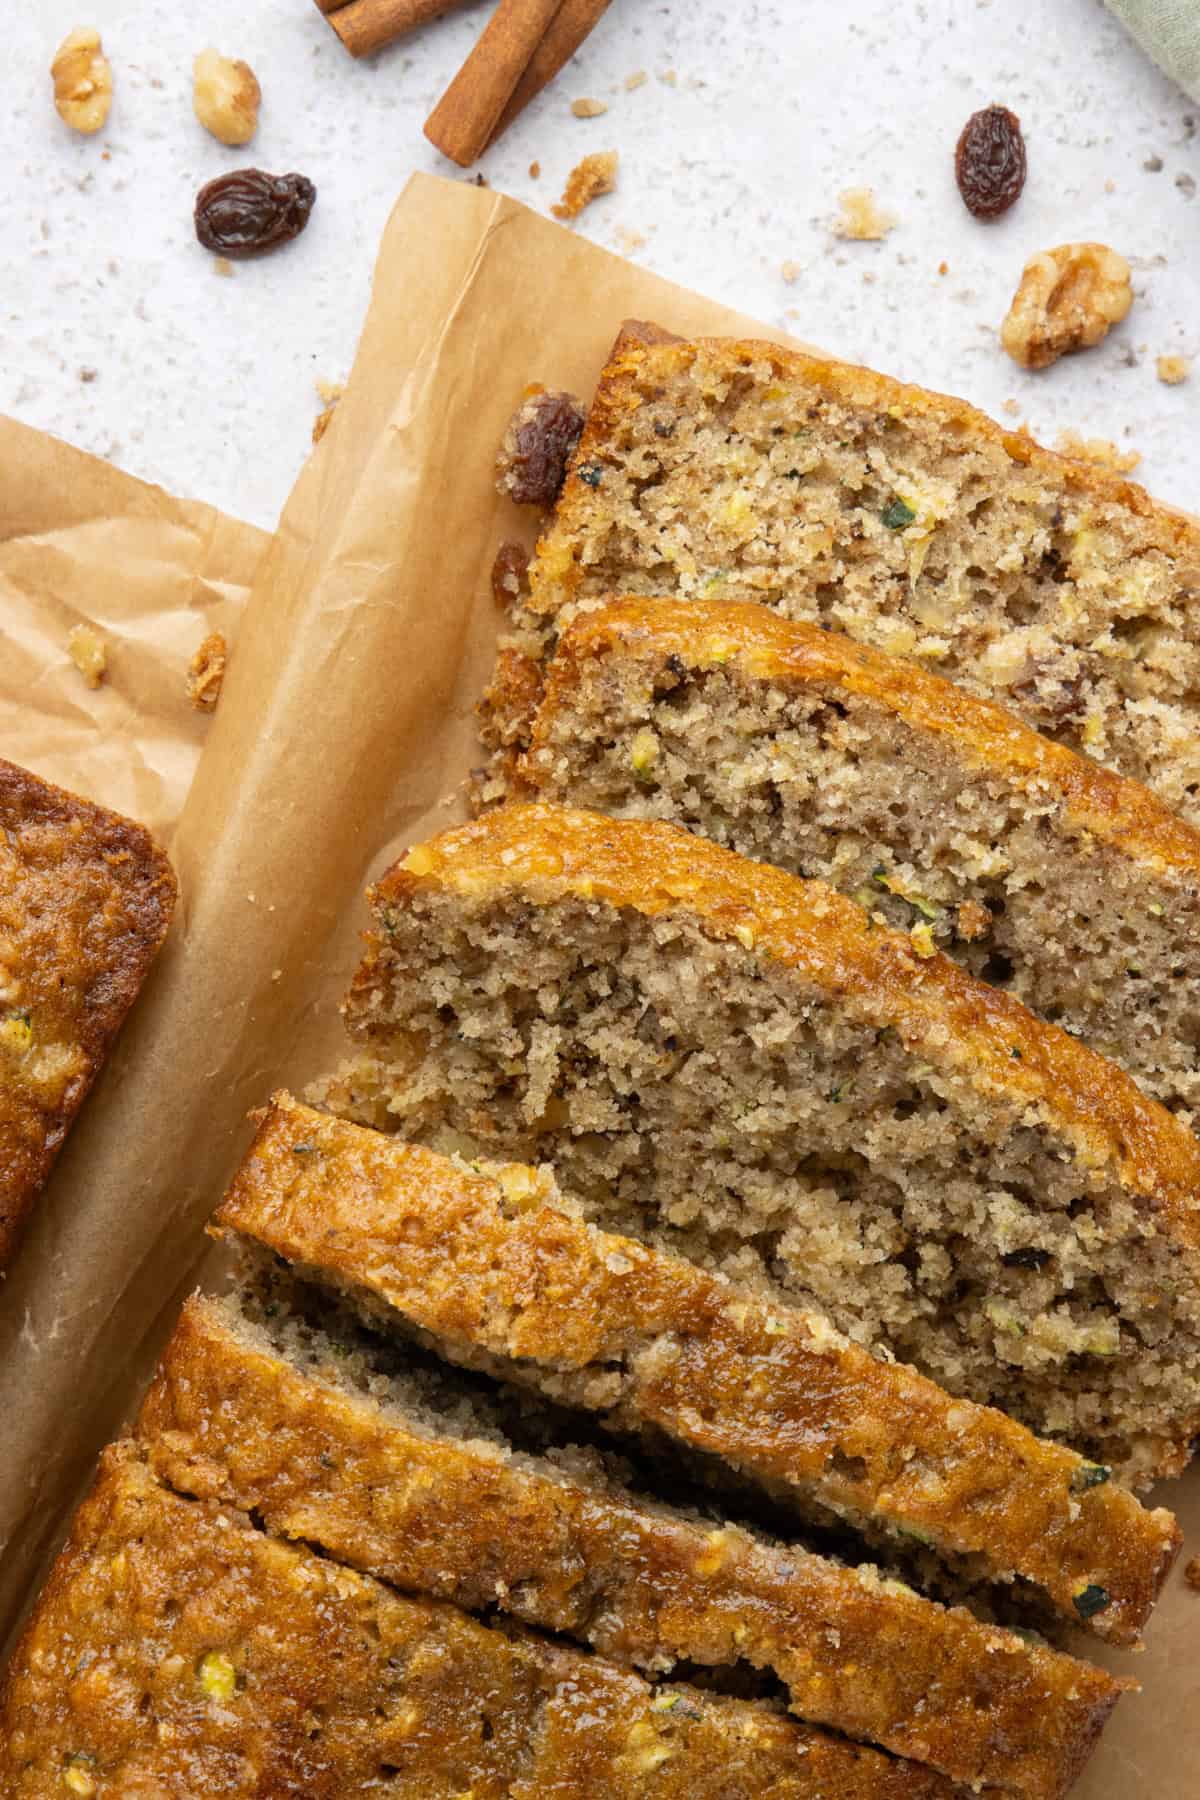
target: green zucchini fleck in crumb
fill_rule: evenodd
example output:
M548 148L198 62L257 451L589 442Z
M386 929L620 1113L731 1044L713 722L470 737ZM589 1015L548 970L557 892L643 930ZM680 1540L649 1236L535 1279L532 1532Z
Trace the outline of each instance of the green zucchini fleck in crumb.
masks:
M1073 1473L1071 1484L1072 1492L1083 1493L1108 1482L1111 1477L1111 1469L1107 1466L1083 1461Z
M897 496L883 510L881 514L882 521L887 528L894 531L903 529L914 522L917 516L915 510Z

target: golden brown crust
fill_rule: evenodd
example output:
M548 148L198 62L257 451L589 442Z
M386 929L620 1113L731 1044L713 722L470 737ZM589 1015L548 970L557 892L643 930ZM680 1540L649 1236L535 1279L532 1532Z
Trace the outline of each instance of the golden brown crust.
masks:
M934 1773L845 1745L754 1705L714 1699L684 1686L657 1690L599 1658L584 1656L520 1633L502 1635L448 1606L404 1599L368 1578L263 1535L230 1510L180 1498L159 1485L127 1445L110 1449L10 1666L0 1701L2 1791L16 1800L82 1795L297 1796L318 1800L380 1792L429 1800L472 1794L475 1800L586 1800L603 1793L617 1800L722 1800L733 1792L805 1800L952 1800L953 1789Z
M0 1270L10 1256L19 1226L41 1186L167 931L178 890L170 864L146 831L134 822L66 793L21 768L0 759Z
M1179 1547L1179 1529L1167 1511L1150 1512L1110 1481L1077 1491L1085 1464L1075 1453L1042 1441L1000 1412L954 1399L911 1369L877 1360L811 1315L754 1299L682 1258L600 1231L563 1209L543 1176L514 1166L506 1188L435 1153L312 1111L283 1094L276 1096L217 1216L216 1229L244 1233L293 1261L312 1264L371 1293L451 1345L473 1347L581 1377L569 1394L577 1402L611 1408L626 1426L646 1422L763 1477L816 1492L825 1503L983 1559L1000 1576L1015 1571L1046 1590L1062 1614L1078 1623L1073 1597L1091 1584L1105 1588L1112 1601L1090 1624L1114 1642L1136 1642ZM618 1369L601 1391L592 1397L594 1376Z
M769 865L750 862L701 837L658 821L620 821L563 807L507 806L418 847L384 875L372 894L379 913L424 888L470 895L522 891L537 905L573 896L598 900L651 917L683 910L714 938L735 939L881 1026L891 1026L905 1044L936 1064L951 1065L980 1091L1003 1094L1038 1108L1075 1145L1079 1157L1111 1174L1183 1249L1200 1250L1200 1142L1116 1067L1056 1027L1036 1018L1008 994L979 982L945 955L922 957L908 935L874 927L865 910L820 882L804 881ZM370 991L376 979L370 955L355 980L355 991Z
M1122 507L1142 520L1148 541L1172 555L1200 556L1200 527L1186 515L1154 501L1141 486L1103 468L1043 448L1023 431L1010 431L962 400L900 381L858 365L820 357L764 340L705 338L682 340L632 321L621 331L600 381L550 528L540 541L531 569L532 609L556 612L577 590L582 569L576 553L556 554L550 539L570 539L576 502L586 511L593 496L579 475L597 449L610 442L641 403L638 382L652 376L666 381L689 369L699 355L720 357L731 370L754 365L767 367L780 380L819 389L835 402L873 412L894 408L907 417L929 416L950 441L960 437L1001 446L1010 460L1050 479L1064 491Z
M498 1605L534 1626L581 1636L602 1653L649 1669L668 1659L768 1669L784 1680L797 1715L925 1763L964 1783L982 1782L1046 1800L1064 1793L1120 1692L1108 1676L1066 1656L981 1624L963 1608L947 1610L902 1587L788 1546L786 1550L755 1540L733 1525L714 1531L700 1521L662 1514L621 1492L549 1475L477 1441L431 1437L238 1336L212 1302L190 1301L146 1400L138 1427L154 1470L177 1489L254 1513L276 1535L303 1539L406 1592L431 1595L473 1611Z
M753 602L669 602L628 596L580 613L563 631L545 676L545 691L536 715L524 780L531 786L535 752L550 739L556 711L568 704L588 662L619 654L659 662L674 654L693 667L733 665L750 678L800 688L823 684L880 704L920 732L952 742L957 754L977 767L996 770L1020 788L1043 797L1047 785L1058 795L1067 820L1125 855L1164 869L1200 878L1200 832L1167 808L1146 787L1043 737L998 704L973 695L918 666L814 625L790 621Z

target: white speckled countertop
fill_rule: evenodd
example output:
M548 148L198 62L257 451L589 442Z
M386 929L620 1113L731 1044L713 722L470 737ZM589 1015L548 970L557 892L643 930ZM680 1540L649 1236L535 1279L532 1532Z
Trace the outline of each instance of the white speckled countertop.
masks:
M620 191L585 212L578 229L664 274L845 355L963 395L1052 437L1067 424L1142 452L1138 477L1167 499L1196 506L1200 487L1199 376L1173 389L1156 380L1155 356L1170 351L1200 357L1200 112L1146 61L1096 0L773 0L618 0L579 57L481 165L490 183L546 210L575 160L590 148L621 151ZM375 247L392 201L414 168L456 173L425 143L420 126L479 29L487 10L475 3L366 64L352 63L309 0L213 0L185 9L171 0L35 0L6 20L7 101L0 113L0 408L171 487L271 525L307 450L318 380L335 381L347 372L364 309ZM1028 376L1002 354L996 332L1027 255L1079 237L1105 240L1131 259L1137 297L1131 317L1097 350ZM282 253L220 280L191 232L192 198L201 181L244 162L310 175L320 194L306 237ZM965 213L952 182L951 151L967 113L995 99L1021 114L1031 170L1024 198L1003 222L980 226ZM249 153L223 150L192 119L191 56L207 43L251 61L265 90L261 129ZM61 35L81 21L101 28L118 89L108 128L94 140L73 136L53 112L48 66ZM840 188L866 183L900 222L882 244L840 242L828 230ZM584 95L608 102L604 117L574 119L569 103ZM649 80L627 92L624 78L641 69Z

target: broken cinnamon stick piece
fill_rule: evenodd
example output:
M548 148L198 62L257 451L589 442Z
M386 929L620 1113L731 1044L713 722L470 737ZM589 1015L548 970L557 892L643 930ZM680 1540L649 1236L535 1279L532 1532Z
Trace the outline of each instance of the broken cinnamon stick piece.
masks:
M473 163L487 146L504 109L560 7L560 0L502 0L467 60L425 124L425 135L440 151L463 168Z
M502 113L489 141L493 144L530 103L559 72L580 47L611 4L611 0L564 0L534 53Z
M417 28L438 18L461 4L464 0L314 0L317 6L349 52L358 59L370 55Z

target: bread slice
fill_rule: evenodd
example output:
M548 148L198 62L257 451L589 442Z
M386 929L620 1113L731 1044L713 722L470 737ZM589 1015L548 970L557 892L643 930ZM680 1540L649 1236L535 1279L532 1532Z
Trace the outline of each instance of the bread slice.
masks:
M532 617L550 625L576 604L616 592L764 602L788 618L811 621L912 659L975 691L1000 697L1036 728L1084 750L1154 789L1166 803L1196 819L1200 814L1200 528L1121 478L1046 451L961 402L862 369L756 341L641 342L625 333L603 375L562 495L530 567Z
M20 1227L48 1172L166 933L177 897L176 879L165 856L142 826L67 793L14 764L0 760L0 1272L10 1259Z
M663 1235L693 1258L821 1307L837 1327L914 1365L954 1393L994 1405L1139 1481L1184 1467L1200 1422L1200 1143L1114 1066L909 936L880 928L855 902L665 825L537 806L502 809L412 851L373 890L378 929L347 1001L348 1025L367 1050L342 1100L427 1142L445 1128L470 1134L488 1154L547 1160L604 1221L635 1236Z
M215 1219L216 1230L239 1233L390 1323L405 1321L446 1353L600 1415L610 1427L633 1434L648 1425L860 1527L873 1525L1004 1583L1020 1580L1044 1590L1062 1616L1118 1643L1136 1642L1179 1545L1178 1527L1166 1510L1148 1512L1101 1467L1043 1441L997 1411L954 1399L908 1368L872 1356L817 1315L759 1297L688 1261L589 1225L544 1169L464 1163L314 1111L280 1093L272 1103ZM160 1434L172 1408L193 1427L201 1390L173 1369L194 1362L192 1321L169 1356L149 1416Z
M1145 1090L1191 1116L1200 1104L1200 835L1143 788L1025 728L1015 716L916 667L831 632L743 603L673 603L633 598L582 611L558 641L522 775L531 796L632 817L671 819L745 854L833 883L892 924L929 941L1124 1066Z
M275 1535L302 1539L407 1593L514 1614L526 1624L581 1638L601 1653L644 1670L669 1673L680 1661L719 1667L743 1663L779 1677L798 1716L931 1765L957 1781L1050 1800L1062 1794L1079 1771L1121 1690L1111 1677L1068 1656L980 1622L963 1608L945 1609L871 1568L855 1568L632 1493L595 1457L568 1446L566 1454L528 1455L514 1449L498 1412L464 1385L389 1362L349 1332L313 1325L285 1289L274 1287L259 1318L253 1305L195 1299L188 1305L144 1405L137 1429L152 1468L175 1489L251 1513Z
M9 1668L0 1700L0 1763L3 1791L14 1800L72 1795L304 1796L304 1800L338 1800L382 1793L414 1799L589 1800L725 1800L758 1794L776 1800L952 1800L955 1790L937 1774L799 1726L764 1706L713 1697L685 1685L653 1686L603 1660L518 1632L493 1630L449 1606L403 1598L367 1577L262 1534L230 1507L181 1498L159 1483L128 1446L110 1448Z

